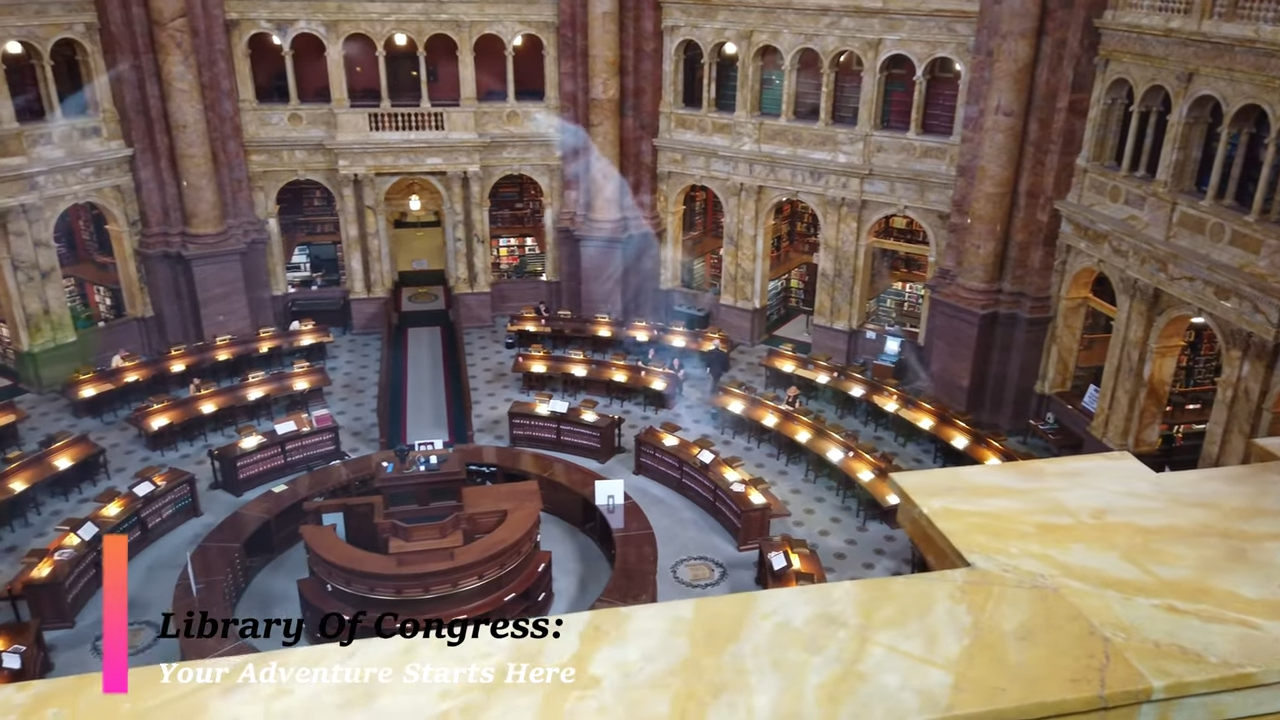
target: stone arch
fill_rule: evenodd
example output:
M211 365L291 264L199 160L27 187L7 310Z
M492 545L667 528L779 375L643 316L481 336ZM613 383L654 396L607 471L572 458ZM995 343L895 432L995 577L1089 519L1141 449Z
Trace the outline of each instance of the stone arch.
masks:
M50 231L56 244L59 233L65 231L72 233L73 248L58 246L58 259L64 278L74 278L82 312L69 302L69 309L78 329L100 321L105 322L141 315L145 308L137 293L138 280L127 216L120 208L99 193L91 193L86 197L74 199L64 198L53 215L53 222ZM70 225L78 218L96 236L98 228L96 221L100 216L110 251L110 262L101 262L90 252L86 255L80 253L78 230ZM99 287L104 288L103 298L99 298Z
M699 110L703 109L703 94L706 82L707 53L698 40L688 37L684 37L676 41L672 51L672 70L670 90L672 107Z
M400 175L380 189L380 199L384 214L376 220L386 226L385 238L387 243L384 256L390 264L393 274L414 269L414 260L425 259L432 268L444 267L451 282L456 280L456 256L459 239L454 236L453 225L458 213L439 177L427 174ZM412 196L417 196L420 204L416 210L409 204ZM430 217L436 212L435 221Z

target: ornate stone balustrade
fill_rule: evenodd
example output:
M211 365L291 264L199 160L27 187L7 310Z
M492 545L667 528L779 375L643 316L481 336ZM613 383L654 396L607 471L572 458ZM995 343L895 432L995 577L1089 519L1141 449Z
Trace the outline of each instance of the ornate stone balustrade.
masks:
M1107 19L1144 24L1166 24L1173 28L1225 33L1235 35L1243 33L1274 39L1275 35L1271 28L1280 28L1280 0L1112 0Z

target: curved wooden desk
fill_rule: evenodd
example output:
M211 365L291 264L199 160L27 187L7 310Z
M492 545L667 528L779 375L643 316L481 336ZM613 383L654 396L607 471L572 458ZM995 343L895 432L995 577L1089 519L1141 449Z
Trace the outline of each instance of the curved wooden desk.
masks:
M1017 453L955 417L944 410L840 365L814 360L810 357L771 347L762 363L770 371L801 377L820 385L824 385L874 404L887 414L899 416L979 463L996 464L1020 459Z
M634 474L651 478L670 488L696 504L720 523L729 533L741 551L754 549L761 538L769 535L771 518L788 515L779 499L769 491L767 482L740 473L712 451L707 463L697 458L702 448L674 434L652 427L645 427L635 438L636 447Z
M213 618L235 617L235 605L252 578L265 565L300 541L299 529L305 517L304 504L316 498L371 494L383 461L396 461L392 452L379 452L321 468L277 487L244 504L215 527L191 554L191 576L185 567L175 582L172 609L179 618L189 610L206 612ZM656 601L657 546L652 527L641 509L628 495L621 506L626 524L615 528L594 501L594 482L605 477L577 464L523 449L462 445L447 453L449 463L463 466L469 473L489 475L494 481L537 480L544 510L581 530L595 541L613 567L613 575L592 608L650 603ZM259 652L246 641L234 638L179 639L181 659L188 660Z
M887 481L887 468L880 460L858 449L854 443L809 418L798 414L783 405L772 403L738 389L722 386L712 400L713 404L750 420L787 437L822 457L850 478L856 481L883 507L896 507L901 500L891 489Z
M662 323L643 321L624 322L617 320L603 320L579 316L567 317L556 315L544 319L538 316L534 310L510 316L507 328L508 332L533 338L550 338L556 336L592 339L628 340L641 343L651 342L673 348L701 352L709 351L717 340L726 352L732 350L732 343L727 334L721 332L699 331L670 326Z

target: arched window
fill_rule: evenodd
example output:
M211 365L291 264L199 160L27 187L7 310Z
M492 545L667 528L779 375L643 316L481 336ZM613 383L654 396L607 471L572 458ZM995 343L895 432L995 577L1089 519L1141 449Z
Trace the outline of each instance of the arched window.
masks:
M703 105L704 71L704 55L701 47L694 41L686 39L678 56L680 60L680 68L678 78L678 95L681 107L689 109L702 109Z
M19 123L42 122L46 117L46 111L42 73L40 65L42 61L35 47L29 43L18 41L7 41L0 50L0 61L3 65L5 78L11 97L16 118Z
M732 113L736 111L736 102L738 82L738 67L739 59L737 46L730 41L716 46L714 54L716 58L715 75L713 80L714 102L716 111Z
M1084 314L1070 391L1077 398L1083 399L1088 393L1091 386L1101 388L1112 335L1117 303L1114 289L1108 277L1099 272L1094 274L1083 310Z
M1195 99L1188 107L1181 142L1187 153L1181 168L1177 168L1176 187L1204 198L1208 192L1216 152L1222 132L1224 119L1221 104L1212 96L1204 95Z
M871 256L866 271L869 275L867 315L867 324L883 328L894 327L918 330L922 328L925 311L925 285L931 273L931 241L925 228L912 217L905 215L890 215L875 221L870 233Z
M458 59L458 45L452 37L444 34L436 34L429 37L426 44L428 91L429 100L433 106L459 106L461 93Z
M385 70L387 74L387 90L390 102L393 107L419 107L422 99L418 54L416 41L406 33L397 32L384 41L383 48L385 55Z
M543 200L543 189L537 181L523 174L512 174L504 177L494 184L489 193L490 208L489 213L491 264L491 272L493 280L516 279L545 279L546 265L546 228Z
M881 67L883 78L883 87L879 123L880 130L905 131L911 130L912 109L914 100L916 67L907 56L898 54L885 59Z
M59 215L54 226L54 242L63 278L64 293L76 328L80 329L122 318L126 313L115 251L112 241L110 224L104 211L94 203L79 203L68 208Z
M1093 161L1119 168L1124 152L1124 148L1127 138L1134 99L1133 87L1125 79L1117 79L1112 82L1103 96L1103 106L1098 114L1095 142L1091 154Z
M833 85L833 100L831 110L831 120L834 124L849 125L857 125L858 121L863 77L863 64L861 58L853 51L845 51L835 56L831 67L835 74Z
M951 136L954 132L961 78L960 64L946 57L933 59L926 67L925 78L924 104L921 130L922 134Z
M343 43L344 70L350 104L353 107L380 107L382 97L377 46L373 40L366 35L357 33L346 37Z
M256 101L263 104L283 104L289 102L289 95L286 65L281 38L270 33L260 32L250 37L248 43L250 62Z
M545 98L545 71L544 44L539 36L527 33L513 38L513 79L516 101L542 102Z
M793 115L795 119L801 120L816 121L820 118L823 77L821 56L814 50L806 48L801 50L797 58L795 78L796 86L793 93Z
M291 46L296 88L299 102L306 104L327 104L331 102L331 96L328 67L326 56L327 49L323 40L312 33L300 33L292 39Z
M277 212L286 264L286 277L290 291L346 286L344 253L341 242L340 222L335 195L325 186L313 180L293 180L280 189L276 197Z
M1138 104L1138 110L1141 114L1134 140L1134 158L1131 164L1132 171L1142 177L1153 178L1157 173L1162 155L1169 116L1172 110L1170 95L1164 87L1156 86L1147 90Z
M686 288L705 292L719 290L722 274L722 253L724 233L724 208L719 198L708 188L696 184L687 190L683 199L681 246L682 285Z
M477 100L481 102L505 102L507 98L506 43L495 34L484 34L475 41L474 47Z
M67 38L55 42L50 51L55 89L62 116L68 118L86 117L92 113L91 86L86 83L90 78L90 69L87 52L77 41Z
M1171 371L1172 378L1168 380L1166 399L1155 407L1164 409L1160 419L1156 456L1150 459L1159 466L1177 470L1197 467L1215 402L1217 386L1222 370L1221 344L1216 332L1204 317L1183 317L1171 320L1160 337L1176 338L1181 331L1182 342L1180 347L1174 343L1158 342L1156 346L1172 355L1176 347L1176 362L1152 361L1152 367L1161 374ZM1153 374L1154 383L1162 380Z
M774 46L766 45L757 50L757 59L759 74L757 109L759 115L767 117L778 117L782 114L783 97L785 82L782 53Z
M817 268L816 260L820 241L820 225L817 215L808 204L794 197L777 202L773 209L771 222L768 227L770 251L768 297L766 323L770 333L776 330L788 336L782 329L799 316L808 316L813 313L816 296Z
M1221 195L1225 204L1249 211L1262 184L1262 176L1267 138L1271 137L1272 125L1266 111L1256 104L1251 104L1238 109L1228 125L1232 136L1224 165L1225 187Z

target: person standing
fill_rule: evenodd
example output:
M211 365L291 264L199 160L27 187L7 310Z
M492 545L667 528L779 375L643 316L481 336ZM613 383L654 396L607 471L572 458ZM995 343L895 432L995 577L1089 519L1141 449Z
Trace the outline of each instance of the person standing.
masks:
M708 372L711 376L713 394L719 386L722 376L728 371L729 365L728 353L723 350L719 341L714 341L712 349L707 352L705 358Z

